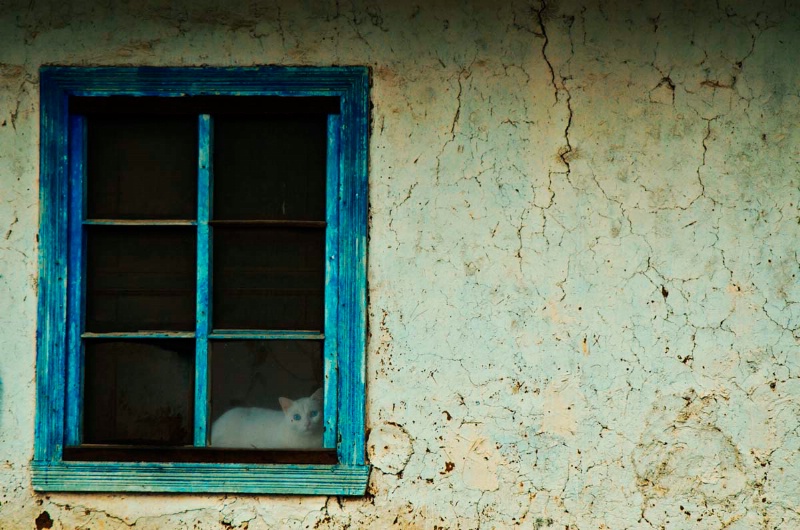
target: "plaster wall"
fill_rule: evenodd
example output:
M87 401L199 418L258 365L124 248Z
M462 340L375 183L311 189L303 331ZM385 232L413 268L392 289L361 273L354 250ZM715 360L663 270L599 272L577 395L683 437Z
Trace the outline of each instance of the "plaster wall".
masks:
M800 253L800 68L800 10L792 1L642 2L609 1L489 2L140 1L0 1L0 528L113 529L193 528L520 528L605 529L642 528L800 528ZM373 68L371 93L368 396L370 484L366 498L38 494L31 490L29 464L33 451L38 209L38 68L42 65L148 65L363 64Z

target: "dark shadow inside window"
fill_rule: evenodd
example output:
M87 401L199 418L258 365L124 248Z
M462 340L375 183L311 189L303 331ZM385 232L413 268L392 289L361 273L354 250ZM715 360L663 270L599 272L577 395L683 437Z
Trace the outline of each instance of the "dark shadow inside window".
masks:
M231 227L213 227L213 299L212 324L214 329L305 330L322 331L324 315L324 229L313 228Z
M311 115L307 116L214 116L214 220L325 220L327 137L327 115Z
M196 283L196 233L194 227L150 227L88 226L87 231L87 267L86 330L92 332L111 332L153 330L195 331Z
M194 341L179 339L159 340L87 340L85 344L84 407L83 416L83 444L182 445L191 445L193 440L194 382Z
M197 116L144 116L112 115L108 116L91 116L87 118L87 215L88 219L195 219L197 207L197 158L198 150Z

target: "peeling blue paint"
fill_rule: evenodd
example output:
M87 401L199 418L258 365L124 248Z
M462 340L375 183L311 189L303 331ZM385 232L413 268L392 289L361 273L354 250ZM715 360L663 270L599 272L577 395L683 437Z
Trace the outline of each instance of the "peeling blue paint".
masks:
M237 68L98 68L46 67L41 69L41 244L37 390L38 394L33 484L36 490L85 491L144 491L282 493L358 495L365 491L369 468L365 464L365 378L368 80L366 67L295 68L275 67ZM304 338L325 341L326 413L326 446L337 448L338 466L156 463L63 462L60 447L80 442L82 338L94 336L176 337L175 333L82 334L84 224L131 224L112 220L83 221L84 130L81 118L70 118L66 104L70 95L97 97L119 95L175 97L213 94L226 95L339 96L342 114L329 119L329 148L325 333L279 332L241 333L231 329L210 333L210 279L212 232L208 222L211 214L211 117L199 116L198 219L184 224L197 225L197 325L194 333L179 334L196 337L194 446L206 446L208 434L208 338Z

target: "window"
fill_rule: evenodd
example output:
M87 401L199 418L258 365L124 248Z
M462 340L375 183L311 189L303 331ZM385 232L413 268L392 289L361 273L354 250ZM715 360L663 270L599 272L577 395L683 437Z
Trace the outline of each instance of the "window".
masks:
M91 68L45 67L41 69L41 201L36 443L32 468L34 489L48 491L230 492L359 495L364 493L369 470L365 462L365 387L368 71L361 67L301 68ZM279 395L294 399L313 395L321 401L319 434L310 445L255 447L213 441L214 422L233 407L276 408Z

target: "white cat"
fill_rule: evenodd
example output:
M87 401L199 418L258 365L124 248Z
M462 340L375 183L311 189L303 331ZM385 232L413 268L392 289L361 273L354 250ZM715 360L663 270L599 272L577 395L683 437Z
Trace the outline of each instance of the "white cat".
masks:
M239 407L228 410L212 424L211 447L291 449L322 448L323 421L322 388L310 396L294 400L283 397L278 398L283 411L253 407Z

